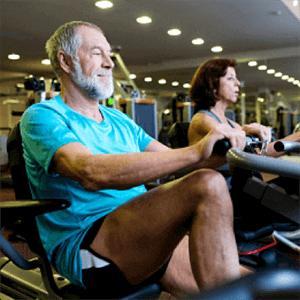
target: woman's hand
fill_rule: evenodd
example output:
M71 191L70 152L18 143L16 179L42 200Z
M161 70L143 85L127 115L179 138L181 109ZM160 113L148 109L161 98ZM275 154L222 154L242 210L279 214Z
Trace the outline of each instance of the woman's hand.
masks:
M255 135L259 137L260 141L266 141L270 142L271 140L271 129L267 127L260 124L255 123L251 123L251 124L243 126L242 130L245 131L246 135Z

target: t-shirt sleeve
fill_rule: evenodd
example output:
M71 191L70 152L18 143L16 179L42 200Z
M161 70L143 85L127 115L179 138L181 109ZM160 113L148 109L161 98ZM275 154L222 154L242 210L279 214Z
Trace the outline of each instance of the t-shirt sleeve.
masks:
M20 127L25 161L30 162L33 158L48 174L50 164L54 154L58 148L66 144L74 142L79 142L78 138L74 134L67 125L65 118L56 111L50 108L44 106L34 105L26 110L21 120Z
M133 121L127 114L123 114L124 117L127 118L127 121L130 122L133 127L134 127L137 137L140 151L143 152L145 149L154 138L152 138L149 134L145 132L145 130Z
M139 146L141 151L144 151L145 149L154 138L153 138L146 133L141 127L138 127Z

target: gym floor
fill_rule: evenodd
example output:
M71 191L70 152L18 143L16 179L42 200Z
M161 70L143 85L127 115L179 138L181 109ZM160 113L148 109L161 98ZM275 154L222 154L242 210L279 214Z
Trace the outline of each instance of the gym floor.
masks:
M4 229L2 235L7 239L8 239L15 248L17 250L26 258L29 259L35 257L35 255L28 247L26 243L25 243L14 234L17 224L14 224ZM284 253L294 260L298 263L300 263L300 253L289 248L281 243L277 243L275 249ZM0 202L7 201L14 201L15 197L13 189L10 187L2 186L0 190ZM174 299L174 297L171 297L167 294L163 293L160 298L167 299ZM2 166L1 176L9 175L9 171L2 171L6 168ZM264 175L264 180L269 180L273 178L273 175ZM0 252L0 257L4 255Z

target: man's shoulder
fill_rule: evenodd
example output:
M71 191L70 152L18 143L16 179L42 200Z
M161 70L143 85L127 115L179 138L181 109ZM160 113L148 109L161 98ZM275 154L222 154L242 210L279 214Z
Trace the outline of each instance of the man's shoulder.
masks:
M41 102L33 104L33 105L26 109L26 110L24 114L25 116L26 114L33 115L39 113L46 112L50 110L54 111L58 111L62 112L64 110L63 108L62 101L60 101L60 95L58 95L53 98L49 100L45 100Z

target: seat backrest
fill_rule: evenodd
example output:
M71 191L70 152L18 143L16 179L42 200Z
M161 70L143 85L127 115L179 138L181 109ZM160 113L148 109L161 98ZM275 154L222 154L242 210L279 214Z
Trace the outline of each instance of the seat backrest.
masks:
M16 198L16 200L27 200L32 199L32 195L28 183L28 179L25 166L25 161L23 155L22 140L20 130L20 123L17 123L14 127L9 134L7 142L7 148L9 164L10 171L12 178L13 182L13 186Z
M187 147L189 143L188 140L188 131L190 124L189 122L177 122L172 125L167 135L167 136L172 148L178 148Z

